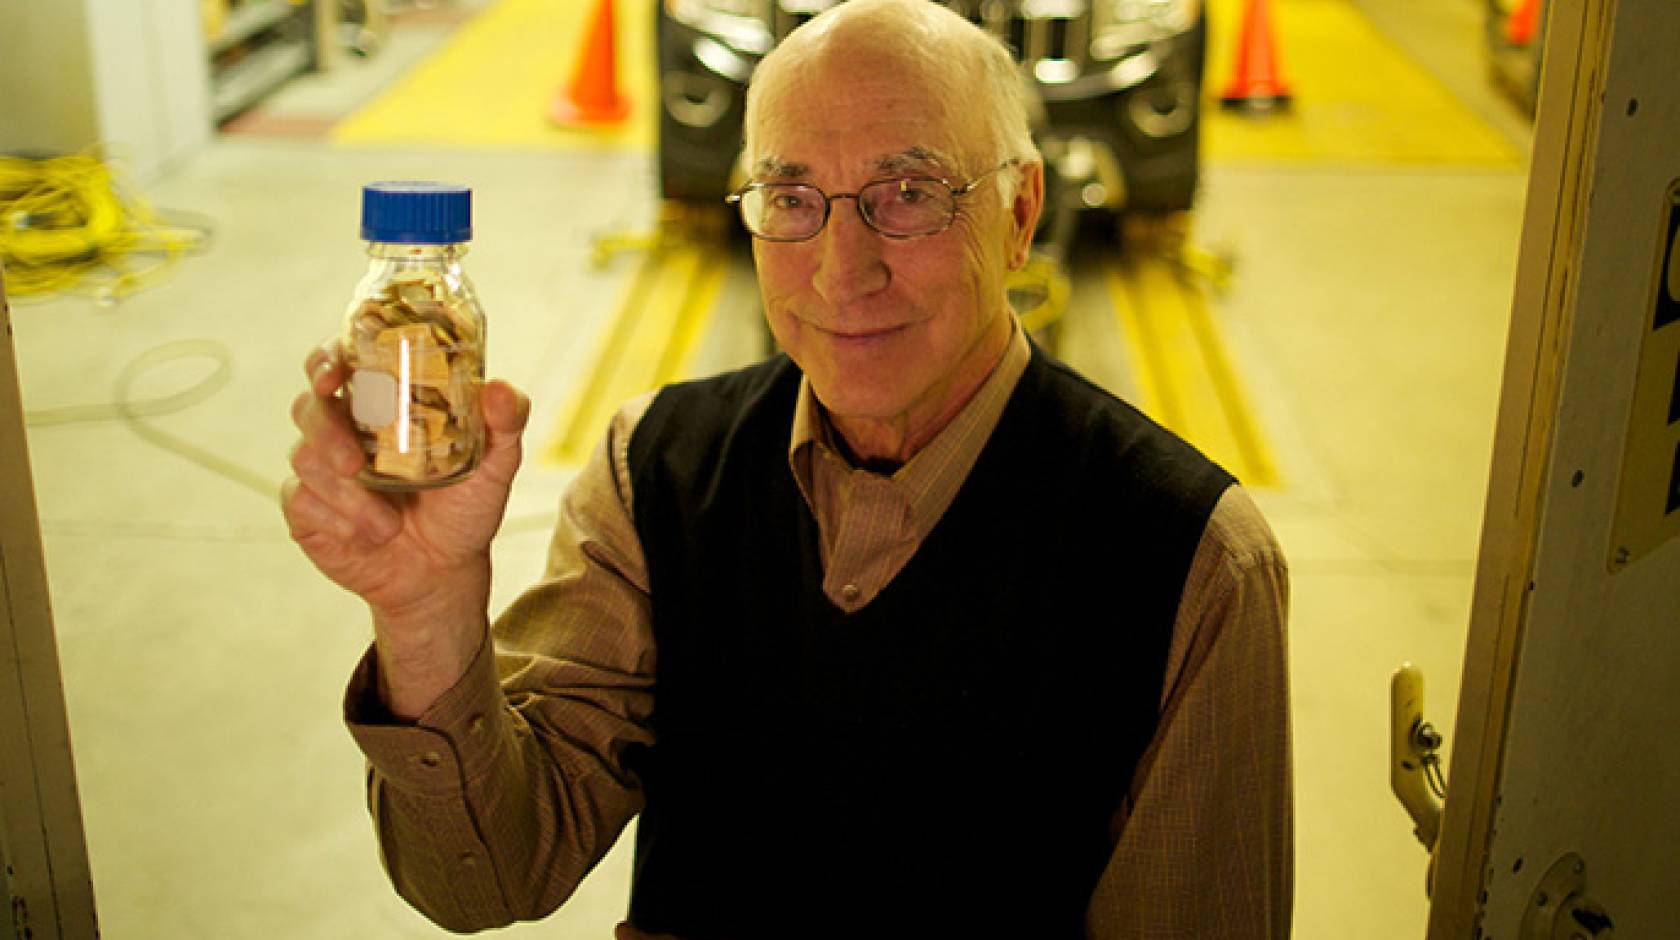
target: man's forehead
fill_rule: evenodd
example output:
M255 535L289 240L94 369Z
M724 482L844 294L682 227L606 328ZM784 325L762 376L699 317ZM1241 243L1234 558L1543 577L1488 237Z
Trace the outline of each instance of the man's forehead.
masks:
M914 145L905 149L881 154L869 161L867 168L872 171L886 174L923 173L942 175L955 174L959 169L953 155L931 146ZM753 176L758 179L803 179L812 175L811 165L792 156L772 153L760 155L753 165Z

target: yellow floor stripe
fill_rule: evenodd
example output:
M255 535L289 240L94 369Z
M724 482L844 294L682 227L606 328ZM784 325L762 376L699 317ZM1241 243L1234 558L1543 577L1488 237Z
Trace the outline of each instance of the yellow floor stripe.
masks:
M620 126L591 130L563 129L548 120L548 106L558 92L570 84L594 3L577 0L501 0L458 29L446 43L378 97L335 127L328 136L335 143L351 145L393 144L438 147L504 147L516 149L567 149L652 150L656 136L655 68L652 36L654 4L645 1L615 3L617 88L631 100L632 115Z
M1247 402L1230 357L1199 285L1185 278L1171 262L1157 257L1113 259L1104 267L1107 287L1134 362L1140 409L1185 438L1250 486L1273 487L1280 483L1276 464Z
M1196 302L1188 303L1186 308L1201 351L1207 378L1210 382L1230 432L1235 453L1241 455L1240 467L1244 479L1255 486L1277 486L1279 475L1274 461L1250 409L1222 336L1210 310L1196 292Z
M1169 427L1182 428L1186 426L1183 410L1177 401L1162 353L1163 343L1157 335L1152 318L1141 315L1144 303L1136 284L1116 263L1104 268L1105 278L1133 363L1139 399L1135 404L1149 415Z
M1233 73L1246 0L1208 0L1209 40L1204 100L1203 147L1208 157L1300 161L1413 163L1438 163L1508 167L1521 164L1526 154L1462 104L1453 94L1374 27L1349 0L1273 0L1269 4L1281 69L1294 97L1288 110L1259 117L1223 110L1218 103Z
M550 460L567 465L581 464L600 440L614 411L630 397L688 376L690 364L712 314L728 265L728 254L720 248L696 243L649 249L603 336L588 373L564 411L556 438L545 454Z

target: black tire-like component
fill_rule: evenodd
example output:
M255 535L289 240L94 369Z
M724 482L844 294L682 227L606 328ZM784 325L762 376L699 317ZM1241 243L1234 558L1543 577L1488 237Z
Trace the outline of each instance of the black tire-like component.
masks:
M655 1L659 9L657 29L658 83L658 164L663 197L701 203L719 203L727 193L730 174L742 143L744 88L709 72L692 54L695 32L665 16L662 3ZM695 113L716 112L715 120L704 125L683 121L673 114L673 104Z

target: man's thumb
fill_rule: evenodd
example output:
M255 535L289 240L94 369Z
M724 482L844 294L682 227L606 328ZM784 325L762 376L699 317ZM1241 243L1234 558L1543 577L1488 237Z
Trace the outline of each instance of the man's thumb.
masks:
M530 399L504 380L493 380L484 386L481 393L481 406L487 433L487 449L492 452L518 446L521 433L529 420L531 405Z

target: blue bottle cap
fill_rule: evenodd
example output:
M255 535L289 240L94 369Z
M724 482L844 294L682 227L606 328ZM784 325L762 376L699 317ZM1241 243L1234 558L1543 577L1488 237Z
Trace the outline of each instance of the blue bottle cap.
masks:
M424 181L389 181L366 184L363 189L361 235L364 241L410 244L446 244L469 241L472 237L471 218L471 190L464 186Z

